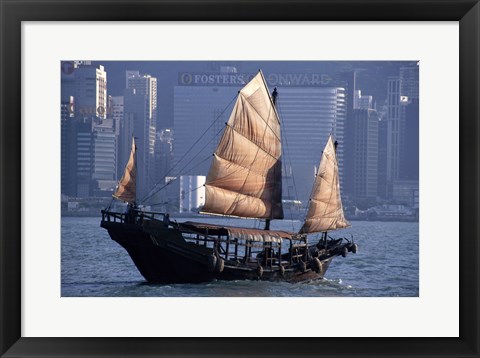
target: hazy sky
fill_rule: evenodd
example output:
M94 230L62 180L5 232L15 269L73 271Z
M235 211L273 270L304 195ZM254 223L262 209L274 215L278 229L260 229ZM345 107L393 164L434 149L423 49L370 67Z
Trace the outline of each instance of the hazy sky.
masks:
M261 69L267 77L269 73L321 73L333 77L339 71L358 69L357 82L357 89L361 89L363 95L373 95L378 104L385 100L388 76L398 76L400 67L416 61L286 61L160 61L92 61L92 64L104 66L107 72L108 94L115 96L123 95L123 91L125 87L125 70L137 70L143 73L149 74L157 78L158 94L158 126L163 127L173 126L173 88L178 82L178 74L186 72L200 73L215 72L222 66L231 66L236 67L238 73L254 73Z

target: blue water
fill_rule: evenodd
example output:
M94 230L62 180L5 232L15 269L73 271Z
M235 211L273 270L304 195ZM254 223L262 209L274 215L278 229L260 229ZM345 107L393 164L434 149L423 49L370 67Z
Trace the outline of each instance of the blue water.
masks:
M100 218L70 217L63 217L61 221L61 289L63 297L136 297L140 296L167 297L181 296L186 297L204 296L277 297L293 296L306 297L319 297L323 296L336 297L414 297L419 295L419 254L418 250L419 230L419 223L387 222L365 222L353 221L351 228L331 233L333 237L344 236L349 237L351 233L359 247L357 254L350 253L346 258L338 257L332 262L324 280L299 284L265 282L261 281L218 281L201 284L180 284L160 285L148 284L140 274L124 249L110 238L106 230L100 228ZM254 227L256 222L251 220L229 219L178 219L178 221L196 220L197 221ZM298 230L300 221L272 221L272 229Z

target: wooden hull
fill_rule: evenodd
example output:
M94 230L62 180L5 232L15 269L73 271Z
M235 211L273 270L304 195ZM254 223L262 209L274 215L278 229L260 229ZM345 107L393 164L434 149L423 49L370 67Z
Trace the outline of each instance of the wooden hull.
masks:
M101 226L107 230L111 238L122 246L128 253L139 271L148 282L155 283L195 283L215 280L260 280L298 282L320 279L323 277L335 255L321 259L321 269L316 272L308 265L285 265L283 269L278 266L260 268L258 264L224 260L220 270L217 264L214 268L209 260L213 253L212 249L185 240L181 231L171 227L166 227L160 223L153 225L144 225L102 221Z

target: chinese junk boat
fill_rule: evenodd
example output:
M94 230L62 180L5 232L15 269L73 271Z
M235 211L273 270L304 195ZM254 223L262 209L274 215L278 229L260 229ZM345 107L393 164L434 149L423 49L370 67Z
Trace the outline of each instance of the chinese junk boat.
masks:
M283 219L282 196L280 121L275 107L276 91L270 96L261 70L239 93L237 100L214 155L205 185L206 195L202 213L265 220L265 229L259 229L192 222L171 222L168 214L141 210L136 204L136 148L133 138L131 154L123 176L114 195L118 199L128 203L128 212L120 213L107 209L102 211L101 227L105 228L113 239L127 250L137 268L147 281L155 283L174 283L201 282L213 280L239 280L246 279L297 282L322 278L334 257L341 255L345 257L349 251L356 253L357 244L345 238L334 239L327 236L328 231L349 227L342 206L335 144L330 136L321 157L305 220L299 232L270 230L270 220ZM308 242L310 233L321 233L314 242Z

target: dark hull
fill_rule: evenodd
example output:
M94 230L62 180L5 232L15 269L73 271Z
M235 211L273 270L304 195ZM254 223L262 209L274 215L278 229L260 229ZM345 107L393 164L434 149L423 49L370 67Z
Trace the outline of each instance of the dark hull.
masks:
M308 263L303 265L297 264L285 264L282 268L278 266L265 266L260 268L259 263L252 262L248 263L230 260L224 260L221 268L214 266L209 261L213 253L212 249L192 242L188 242L183 238L184 233L177 228L167 227L160 222L146 222L150 225L131 224L119 222L102 221L101 226L107 230L111 238L122 246L128 253L139 271L148 282L155 283L194 283L215 280L261 280L276 281L299 282L323 278L333 258L341 252L342 246L334 248L328 257L320 256L321 267L315 271Z

